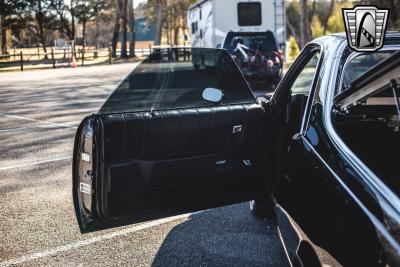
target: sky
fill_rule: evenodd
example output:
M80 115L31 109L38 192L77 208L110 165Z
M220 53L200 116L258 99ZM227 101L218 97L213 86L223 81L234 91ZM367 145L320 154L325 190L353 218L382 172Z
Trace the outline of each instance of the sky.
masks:
M141 3L146 2L146 0L133 0L134 4L134 8L135 7Z

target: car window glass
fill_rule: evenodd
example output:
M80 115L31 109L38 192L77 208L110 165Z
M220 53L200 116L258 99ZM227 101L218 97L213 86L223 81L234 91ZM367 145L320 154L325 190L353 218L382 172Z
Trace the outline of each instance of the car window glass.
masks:
M247 103L254 103L255 99L249 87L242 74L226 50L197 48L183 49L161 49L153 53L145 60L119 85L100 110L100 114L145 111L184 108ZM222 91L223 97L220 103L210 103L203 99L202 94L206 88L214 88Z
M343 73L342 87L338 93L342 92L350 87L351 83L365 73L375 65L387 58L395 51L381 51L379 52L375 52L371 53L371 52L360 54L351 59L347 64L345 69Z
M259 2L251 2L247 3L238 3L238 22L239 26L257 26L261 25L262 21L261 8L261 3Z
M292 94L302 94L309 95L311 88L313 79L317 68L318 62L320 56L320 52L318 50L312 57L298 75L292 85L291 90Z
M257 35L253 36L245 35L237 35L232 38L229 44L226 45L226 48L230 51L232 51L238 47L238 44L241 44L248 48L253 50L257 49L261 51L275 51L278 49L275 41L273 36L271 35L261 35L257 36Z

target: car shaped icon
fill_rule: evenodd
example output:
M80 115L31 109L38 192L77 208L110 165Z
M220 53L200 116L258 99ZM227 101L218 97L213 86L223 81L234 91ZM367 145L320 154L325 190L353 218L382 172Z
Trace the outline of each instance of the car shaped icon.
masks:
M373 266L398 265L400 261L400 204L399 197L400 185L398 166L400 114L398 100L400 71L400 33L386 33L385 45L380 51L363 53L353 51L348 45L344 33L321 37L307 44L283 78L272 96L254 97L242 73L227 51L222 49L176 48L157 50L140 64L118 87L98 112L84 119L77 130L73 155L73 196L77 219L82 233L245 201L253 200L251 206L254 214L269 216L277 220L282 243L293 266L319 266L333 262L346 266ZM194 67L191 56L204 53L215 58L205 69Z

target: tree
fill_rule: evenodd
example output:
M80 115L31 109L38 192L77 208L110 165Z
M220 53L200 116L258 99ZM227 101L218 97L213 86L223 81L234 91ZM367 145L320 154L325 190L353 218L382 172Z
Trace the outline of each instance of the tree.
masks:
M129 48L129 56L132 57L136 57L135 52L135 43L136 35L134 25L134 20L135 22L134 15L133 0L128 0L128 6L127 4L128 10L128 27L130 35Z
M87 22L93 19L94 18L93 7L94 4L93 1L79 0L78 1L74 8L74 14L78 20L79 21L77 22L82 24L82 46L83 52L85 49L85 40L86 26Z
M76 17L78 20L78 22L82 24L82 33L83 51L85 50L86 36L86 29L87 23L96 19L100 14L104 12L107 7L107 2L103 0L78 0L78 1L74 8L74 13Z
M151 23L155 23L156 27L156 31L155 44L160 45L162 41L163 34L165 34L166 39L168 43L179 44L179 34L187 30L187 19L186 15L189 5L195 2L195 0L148 0L147 4L143 7L144 11L147 21Z
M314 15L311 22L311 27L312 37L313 39L321 36L324 35L324 30L325 30L321 24L320 20L319 20L318 16Z
M300 0L301 11L300 14L300 45L302 49L311 39L310 26L310 20L308 15L308 11L307 0Z
M65 0L51 0L51 6L58 16L59 24L59 30L68 37L68 39L72 41L75 40L75 11L74 13L75 2L74 0L70 0L69 5L68 4L67 5Z
M0 27L1 35L0 33L1 45L1 54L6 54L8 53L7 48L7 36L6 32L7 30L10 26L11 22L25 9L26 5L27 5L25 1L21 0L0 0Z
M346 8L351 7L351 4L344 2L345 3L337 4L336 3L334 10L332 14L329 18L328 20L326 32L328 33L332 33L341 32L345 31L344 25L342 12L342 8Z
M121 28L121 58L126 58L128 57L127 50L127 22L128 24L127 18L128 0L122 0L121 20L122 21Z
M327 31L328 23L329 19L332 15L334 10L335 5L335 1L334 0L330 0L330 4L329 6L328 13L325 17L322 24L323 28L323 34L325 35Z
M156 33L155 42L154 40L155 45L159 45L161 44L162 34L163 18L164 20L163 14L164 16L164 9L165 5L164 0L157 0L155 1L156 9Z
M108 20L105 18L108 17L110 15L109 13L111 6L111 4L106 0L96 0L94 3L93 8L93 12L94 18L96 21L96 29L95 40L96 48L98 47L98 43L100 27L100 21L104 22L102 23L107 23L104 21Z
M55 15L52 8L52 4L50 0L27 0L28 5L27 6L28 9L32 14L34 18L33 21L36 23L30 23L29 26L34 33L37 37L42 46L43 50L45 54L45 58L47 58L47 48L48 38L50 35L48 31L52 32L57 29Z
M298 45L294 37L292 35L289 40L289 57L292 59L294 59L300 52Z
M286 11L286 19L287 31L289 35L293 37L298 45L301 41L300 34L300 19L299 21L300 15L300 6L299 2L295 1L291 1L287 6Z
M287 28L287 32L296 39L296 42L302 46L302 34L306 30L305 35L309 41L314 37L326 34L328 30L328 20L332 16L335 9L335 0L313 0L312 3L305 1L290 1L286 8ZM303 16L302 17L302 13L307 15ZM322 34L320 33L322 28ZM308 27L308 32L306 31Z
M121 12L122 3L121 0L116 0L115 3L116 1L115 11L114 26L112 38L112 56L115 57L116 57L116 53L117 45L119 37L120 26Z

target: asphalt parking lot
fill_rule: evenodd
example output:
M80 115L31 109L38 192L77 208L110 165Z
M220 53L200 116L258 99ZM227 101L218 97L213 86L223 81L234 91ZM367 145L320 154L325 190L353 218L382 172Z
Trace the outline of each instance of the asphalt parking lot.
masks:
M255 219L250 215L247 202L240 204L123 227L82 235L80 234L74 215L71 193L71 161L73 141L76 128L83 117L96 111L121 80L126 75L134 68L135 63L72 69L62 69L24 72L0 73L0 266L22 265L27 266L57 265L68 266L199 266L286 266L285 254L280 244L276 225L273 221Z

